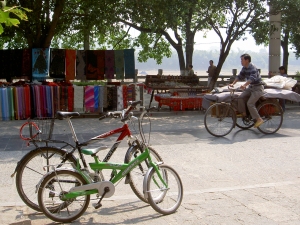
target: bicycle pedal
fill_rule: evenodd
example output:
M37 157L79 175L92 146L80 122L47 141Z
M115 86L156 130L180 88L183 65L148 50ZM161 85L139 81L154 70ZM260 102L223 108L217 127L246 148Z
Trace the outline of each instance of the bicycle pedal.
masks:
M101 203L97 203L93 205L95 209L98 209L103 206L102 205Z

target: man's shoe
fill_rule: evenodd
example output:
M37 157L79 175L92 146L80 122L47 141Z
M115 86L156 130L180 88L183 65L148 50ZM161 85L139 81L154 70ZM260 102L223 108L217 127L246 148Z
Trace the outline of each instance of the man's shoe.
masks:
M265 121L262 120L258 121L255 123L254 128L256 128L263 124L264 122Z

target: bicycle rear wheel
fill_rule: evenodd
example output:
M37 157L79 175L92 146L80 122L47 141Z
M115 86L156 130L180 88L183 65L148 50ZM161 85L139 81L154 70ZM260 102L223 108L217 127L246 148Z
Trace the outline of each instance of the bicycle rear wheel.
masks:
M26 205L35 210L40 211L38 204L36 192L36 186L44 174L48 172L50 168L46 168L44 171L44 166L51 165L58 165L62 162L62 158L66 153L66 151L57 148L51 147L41 147L36 149L35 149L26 154L18 164L17 168L16 181L16 186L18 193L20 197ZM74 163L76 166L76 158L72 155L67 158L66 163ZM71 164L64 164L64 167L71 167Z
M80 217L86 210L88 206L90 201L90 195L80 196L73 199L62 200L62 198L71 188L83 185L87 183L79 173L73 171L67 170L58 170L50 173L45 177L40 186L38 193L38 200L39 206L42 212L49 218L54 221L62 223L68 223L73 221Z
M144 197L143 189L143 185L144 177L147 172L150 165L149 166L148 160L145 160L133 169L129 174L129 183L132 190L139 199L148 204L148 200ZM131 150L128 155L129 156L126 155L124 162L127 163L131 161L142 153L140 149L136 146L133 146ZM155 162L163 162L163 161L161 157L152 147L148 147L152 161Z
M154 168L151 170L147 179L147 187L146 191L148 195L148 201L152 208L156 211L162 214L166 215L174 213L178 209L181 204L183 196L183 188L181 180L179 176L175 170L171 167L164 164L159 166L160 175L162 176L163 182L162 181L157 173Z
M204 122L206 130L212 135L217 137L221 137L226 135L229 134L234 127L236 123L236 118L235 113L231 106L229 104L221 103L216 103L212 105L207 109L207 110L204 117Z
M278 131L280 128L282 124L283 118L283 111L281 107L277 101L263 101L257 108L259 114L264 121L263 124L258 127L259 131L265 134L272 134Z

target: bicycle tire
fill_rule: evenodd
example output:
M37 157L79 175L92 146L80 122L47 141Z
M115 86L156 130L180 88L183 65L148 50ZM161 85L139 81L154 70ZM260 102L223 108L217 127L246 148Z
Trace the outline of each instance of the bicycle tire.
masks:
M159 166L159 171L160 171L165 183L169 186L167 188L160 179L156 172L154 167L150 172L147 178L147 187L146 191L148 195L148 201L152 208L159 213L164 215L168 215L174 213L178 209L181 204L183 197L183 188L181 179L176 171L171 167L167 165L163 164Z
M77 198L65 201L60 198L63 194L67 193L71 188L75 186L79 186L87 184L83 177L78 173L74 171L66 170L56 170L58 171L53 171L46 175L41 183L38 193L38 200L39 206L42 212L49 218L54 221L62 223L69 223L79 218L86 210L89 204L90 200L90 195L86 195L77 197ZM78 206L79 209L73 209ZM50 191L49 186L52 186ZM73 210L75 211L73 216Z
M204 122L206 130L212 135L217 137L221 137L226 135L230 133L235 126L236 122L236 117L235 113L233 109L229 104L223 103L216 103L212 105L207 109L207 110L204 117Z
M35 210L40 211L37 200L36 192L36 186L42 177L47 171L44 171L43 167L47 165L57 165L62 162L61 157L66 154L66 151L53 147L40 147L27 153L22 159L17 167L16 182L16 186L18 193L20 197L26 205ZM65 161L76 165L76 158L72 155ZM49 158L48 162L44 159Z
M148 170L149 166L149 164L147 160L146 160L140 164L133 169L128 175L129 179L129 184L132 190L137 197L142 201L146 203L148 203L148 201L145 197L143 191L143 185L144 177ZM141 150L136 146L131 146L133 147L128 150L128 154L126 154L125 158L124 163L128 163L133 160L132 157L137 157L140 153L141 155ZM155 162L163 162L162 158L152 147L148 147L149 151L150 151L150 155L154 163Z
M280 128L282 124L283 118L283 111L281 107L277 101L263 101L257 108L260 115L260 117L265 121L258 128L259 131L265 134L272 134L277 132Z

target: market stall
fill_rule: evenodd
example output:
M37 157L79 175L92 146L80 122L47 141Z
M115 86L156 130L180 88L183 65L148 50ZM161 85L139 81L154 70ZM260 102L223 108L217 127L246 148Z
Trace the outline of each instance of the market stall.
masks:
M150 92L151 96L149 106L150 108L153 99L158 102L158 107L169 106L170 110L178 111L181 110L183 111L187 109L202 109L202 99L204 94L208 92L208 87L202 86L199 85L199 78L196 76L175 76L151 75L147 75L145 84Z

